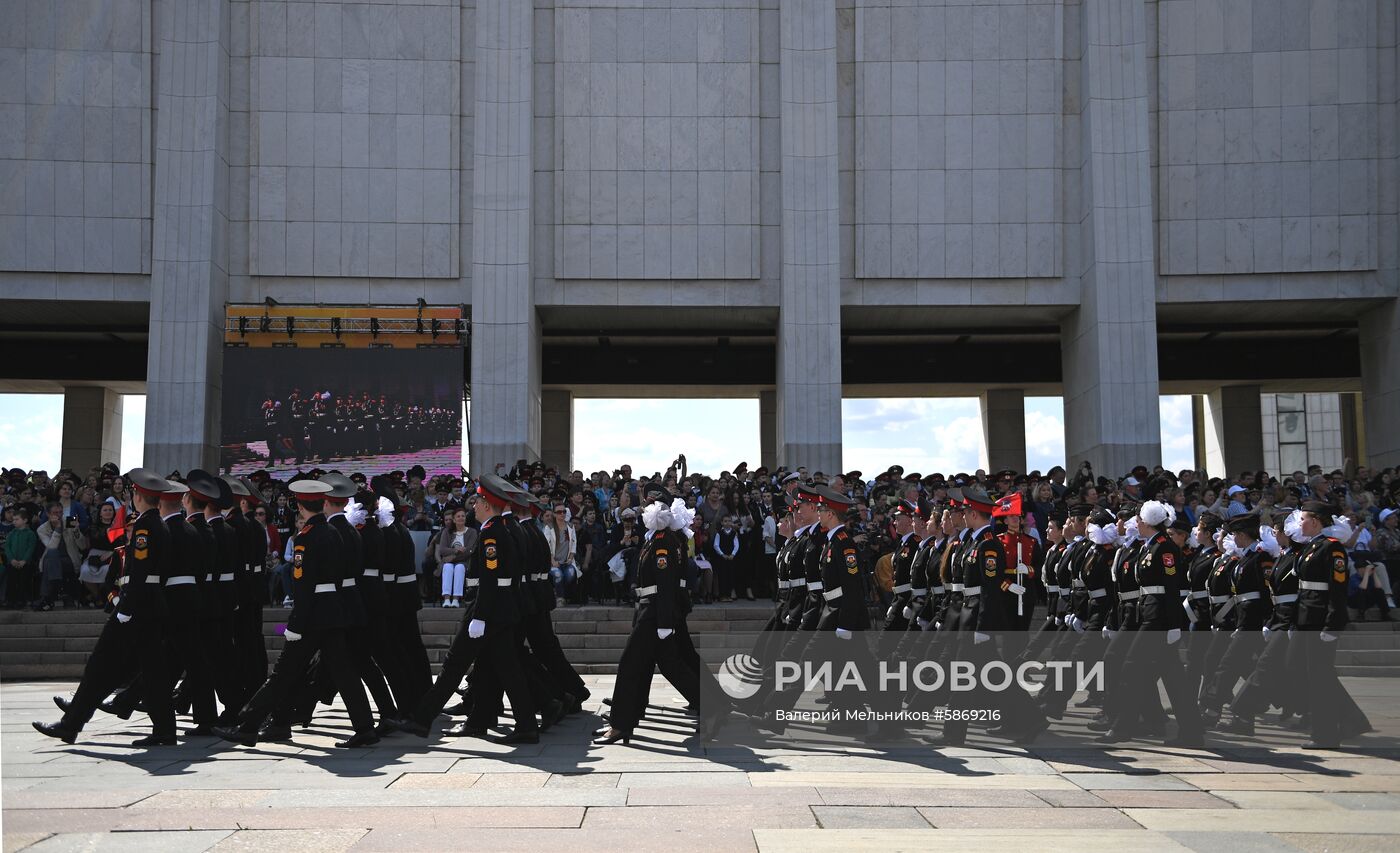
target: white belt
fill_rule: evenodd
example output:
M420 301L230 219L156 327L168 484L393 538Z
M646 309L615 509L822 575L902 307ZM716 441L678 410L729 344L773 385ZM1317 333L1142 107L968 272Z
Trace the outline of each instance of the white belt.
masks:
M252 566L251 569L252 573L256 574L260 574L263 572L263 568L260 566Z
M382 575L382 580L386 583L390 583L395 582L396 576L387 572Z
M928 588L912 588L911 591L912 595L917 596L923 596L928 594Z
M687 582L684 578L679 581L679 588L683 589L687 588Z
M336 584L332 583L323 583L315 585L314 590L315 593L334 593L337 589Z
M1210 597L1207 590L1196 590L1190 592L1189 597L1193 600Z
M1162 595L1166 594L1166 587L1163 585L1150 585L1141 587L1140 592L1144 594Z
M960 583L951 583L948 587L952 592L956 593L965 592L965 585Z
M1292 603L1297 601L1298 596L1295 592L1294 594L1287 594L1275 596L1273 600L1275 604L1281 604Z
M790 588L806 588L808 585L804 578L799 580L790 580L788 583ZM682 581L682 585L684 586L684 581Z
M834 601L842 597L844 593L843 589L838 588L833 590L824 592L823 595L824 599L829 602Z
M807 588L811 591L822 591L824 587L823 586L823 582L819 581L813 581L808 583L807 584Z
M151 584L162 584L162 578L158 575L146 575L144 579L146 583Z
M1128 591L1120 591L1118 597L1120 601L1129 601L1137 599L1143 594L1143 590L1132 590Z
M496 581L498 587L507 587L511 586L515 579L509 578L497 578Z
M966 587L963 591L964 598L969 598L978 596L982 593L982 589L979 587Z
M1061 591L1059 585L1046 585L1047 593L1053 594L1057 594Z
M651 585L649 586L637 588L636 593L639 597L643 597L653 595L658 592L658 585Z
M165 584L167 586L185 585L196 584L196 576L177 576L166 579Z
M251 563L245 563L245 570L251 572L260 571L260 567L255 567L255 564Z
M1326 582L1304 581L1300 579L1299 584L1300 589L1314 591L1328 591L1330 585Z
M911 591L912 589L912 584L905 583L900 585L894 586L892 591L894 594L898 594Z
M231 572L226 572L228 573L223 573L218 576L218 580L222 582L227 582L235 580L235 573Z
M363 577L380 577L380 570L376 569L364 569L362 573Z
M781 590L788 589L790 585L788 581L784 580L777 580L777 588Z
M342 588L346 588L355 587L357 583L355 578L347 578L342 580L341 585Z
M1209 600L1210 604L1215 605L1224 603L1231 600L1232 596L1228 595L1210 595Z
M1077 579L1073 579L1071 585L1073 589L1079 589L1086 588L1086 584L1084 581Z
M398 576L396 582L399 583L415 583L417 579L417 574L406 574Z
M480 582L480 578L466 578L465 581L467 587L475 587L479 586Z
M1250 601L1260 599L1260 593L1257 591L1245 592L1247 593L1238 594L1234 596L1237 602Z
M528 576L531 581L542 581L549 580L550 576L548 572L544 572L542 573L534 573Z
M1097 599L1107 595L1107 590L1103 588L1089 590L1089 594L1092 599Z
M946 587L940 585L932 587L932 592L935 594L944 594L946 591Z
M214 581L215 577L212 573L205 575L205 582L210 583ZM122 578L123 582L126 579Z
M1190 598L1192 594L1191 590L1187 589L1180 589L1179 592L1181 598L1185 599Z
M124 576L118 578L115 584L119 587L125 586L129 582L130 578L124 575Z

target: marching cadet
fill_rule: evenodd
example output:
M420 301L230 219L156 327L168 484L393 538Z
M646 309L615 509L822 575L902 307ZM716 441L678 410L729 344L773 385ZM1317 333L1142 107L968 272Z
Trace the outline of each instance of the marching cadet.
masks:
M1006 529L997 536L1002 545L1008 565L1014 568L1017 577L1016 584L1025 591L1016 596L1016 616L1013 627L1016 632L1005 637L1014 644L1005 649L1008 656L1019 655L1024 649L1029 638L1025 634L1029 629L1036 603L1035 591L1040 587L1035 568L1039 561L1039 547L1035 540L1024 532L1024 508L1019 492L997 499L994 518L1002 519Z
M1045 619L1018 659L1019 661L1038 660L1058 631L1063 609L1058 573L1059 564L1068 552L1071 542L1067 535L1067 520L1061 512L1049 515L1045 536L1047 544L1042 555L1038 576L1046 604Z
M490 667L510 701L516 724L510 734L498 740L502 743L539 743L538 726L530 692L519 666L514 633L520 618L516 579L524 569L526 557L518 553L516 542L500 515L509 504L515 488L500 477L488 474L482 476L473 509L481 526L481 540L468 574L479 579L477 597L464 607L463 622L443 662L439 675L402 725L403 731L423 737L429 736L431 726L473 663L480 667Z
M189 476L191 480L198 478L205 488L214 492L206 511L206 520L217 543L216 581L227 634L226 649L233 672L231 680L236 692L233 704L225 709L224 721L247 701L257 686L247 684L243 679L244 672L238 663L247 652L248 637L240 630L239 613L247 569L243 559L243 543L238 533L223 514L233 506L234 500L233 492L226 482L205 471L194 469ZM264 643L259 629L257 644Z
M554 688L555 698L564 703L560 715L576 713L591 695L583 680L567 659L553 628L551 613L557 604L550 572L549 548L540 520L544 505L525 491L517 489L512 496L519 511L518 524L529 544L528 587L532 593L537 611L524 624L524 636L531 653Z
M403 698L412 692L405 678L402 662L390 637L388 626L390 603L383 573L386 564L384 534L379 525L378 495L361 488L356 495L358 523L356 527L360 538L362 558L362 566L358 584L366 616L365 637L373 661L389 685L397 712L395 721L387 726L382 719L377 731L382 736L395 729L398 715L404 713ZM392 509L388 508L387 514L392 522Z
M395 693L396 706L405 715L419 704L433 683L432 672L418 619L418 613L422 607L422 598L418 590L414 542L402 519L407 506L397 498L392 478L382 474L370 481L376 496L376 518L381 532L384 554L381 575L388 601L386 626L407 692L402 695Z
M160 499L171 488L168 482L147 469L137 468L125 475L134 487L132 499L139 516L129 525L130 533L111 613L88 660L77 689L70 701L55 696L55 703L65 712L58 723L33 722L33 727L42 734L72 744L109 692L140 674L147 685L146 706L152 725L152 734L132 742L136 748L176 743L175 715L171 705L170 675L165 652L167 610L163 584L170 571L171 550L169 533L159 514Z
M238 599L235 568L241 552L221 514L220 508L229 502L232 493L227 484L203 469L193 469L186 476L190 505L196 513L188 519L204 543L206 573L200 589L205 608L204 642L206 658L211 669L218 699L224 706L219 722L224 726L236 723L236 715L251 694L241 679L235 642Z
M992 520L996 505L986 493L974 487L961 489L965 526L970 530L957 575L962 584L963 609L959 616L959 658L972 661L979 672L988 663L1003 660L994 634L1015 629L1015 599L1024 592L1016 581L1016 568L1008 565L1001 543L993 533ZM1000 726L991 733L1009 737L1016 743L1029 743L1047 727L1046 720L1022 686L1015 683L998 695L983 689L953 693L949 708L954 712L993 707L993 697L1001 708ZM968 720L953 718L944 724L942 735L933 742L941 746L961 746L965 740Z
M1302 503L1299 529L1309 543L1294 564L1298 579L1296 631L1288 650L1288 669L1293 675L1296 690L1306 697L1311 740L1303 744L1304 749L1336 749L1343 740L1344 710L1350 699L1336 674L1335 661L1338 635L1348 624L1347 589L1349 574L1346 548L1340 541L1323 533L1340 510L1320 500Z
M1157 682L1161 681L1166 690L1177 724L1176 737L1166 741L1167 747L1198 748L1204 745L1204 728L1198 707L1191 692L1175 645L1180 639L1185 620L1178 589L1185 566L1179 549L1163 530L1175 516L1169 505L1154 500L1143 502L1136 520L1136 528L1145 541L1133 570L1139 594L1137 612L1138 624L1122 668L1121 690L1115 701L1119 708L1112 730L1097 739L1101 742L1115 742L1130 739L1138 735L1139 720L1154 720L1161 712Z
M911 589L903 614L907 630L911 632L922 630L918 618L930 594L930 587L937 584L937 577L930 578L930 571L936 572L938 555L944 537L941 528L942 512L938 507L922 502L917 508L915 520L915 533L919 539L910 573Z
M1260 517L1258 513L1248 513L1231 518L1225 525L1227 535L1232 535L1240 554L1230 573L1230 599L1223 606L1235 618L1233 629L1227 640L1227 648L1208 679L1201 699L1202 713L1208 724L1214 726L1220 719L1222 706L1233 696L1236 681L1247 678L1262 647L1263 639L1261 631L1272 607L1263 596L1265 589L1265 576L1273 572L1274 558L1260 546Z
M1212 512L1201 512L1192 534L1198 546L1191 560L1183 587L1189 590L1182 607L1188 621L1188 631L1196 634L1186 653L1187 676L1192 692L1198 696L1203 688L1210 648L1215 640L1212 622L1213 609L1210 603L1210 581L1217 564L1223 556L1214 537L1224 521Z
M887 632L907 632L910 619L903 614L912 599L912 569L920 543L914 529L918 511L911 502L900 500L892 510L897 540L894 546L893 571L893 599L887 611L883 630Z
M234 614L233 640L239 676L244 695L249 696L266 680L268 661L262 623L262 604L267 594L262 573L262 562L267 549L266 528L251 519L251 508L257 503L256 492L246 481L223 475L221 480L229 487L233 502L224 515L236 538L239 571L236 577L238 606Z
M346 618L341 591L339 566L344 559L340 537L327 522L324 513L325 496L331 488L323 482L307 479L290 484L302 525L294 537L292 565L293 604L284 633L285 644L267 681L256 691L238 715L238 727L218 726L213 732L223 740L250 746L257 745L261 725L286 704L297 686L305 677L312 655L318 652L347 708L355 734L336 745L343 748L366 747L378 742L370 707L360 682L355 676L346 646Z
M1263 647L1245 684L1230 702L1231 720L1217 727L1222 731L1253 736L1255 717L1273 705L1289 710L1287 658L1289 640L1296 626L1296 603L1298 599L1298 560L1309 545L1300 528L1301 511L1294 510L1290 515L1275 517L1276 533L1281 543L1287 543L1279 558L1265 578L1265 584L1273 607L1262 630Z
M1070 579L1071 594L1065 617L1065 630L1060 642L1056 643L1052 653L1055 659L1088 662L1098 660L1103 651L1102 632L1112 605L1108 592L1117 544L1116 518L1106 509L1098 507L1087 513L1084 544L1076 558L1071 560ZM1074 687L1067 679L1058 690L1042 688L1040 702L1047 716L1058 719L1063 716ZM1101 705L1102 696L1092 690L1089 696L1077 703L1077 707ZM1085 512L1086 507L1076 507L1076 512Z

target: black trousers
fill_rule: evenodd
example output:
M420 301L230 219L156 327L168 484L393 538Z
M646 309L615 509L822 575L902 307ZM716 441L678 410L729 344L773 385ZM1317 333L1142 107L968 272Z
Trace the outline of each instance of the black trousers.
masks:
M446 705L463 679L481 654L486 644L486 637L470 638L468 631L469 617L464 618L444 659L436 679L431 682L429 688L410 703L400 702L400 707L411 710L407 717L425 726L430 726ZM470 616L475 610L469 607L466 612Z
M472 673L466 698L470 707L467 722L469 726L488 728L497 725L505 707L506 687L499 675L502 668L477 664ZM546 708L556 701L562 701L565 692L550 675L538 658L525 646L525 634L523 624L513 628L512 650L515 657L514 669L522 676L530 700L529 707L537 710ZM519 725L522 713L518 702L512 701L512 711ZM529 716L533 723L534 712Z
M1056 643L1049 656L1056 660L1067 660L1078 663L1083 663L1086 672L1091 668L1093 663L1099 661L1104 653L1106 644L1099 628L1079 632L1069 629L1063 632L1060 641ZM1041 691L1041 703L1048 711L1052 710L1058 713L1063 713L1075 689L1075 678L1066 677L1058 691L1048 686ZM1075 670L1071 666L1070 673Z
M664 640L658 639L655 619L639 619L634 616L634 624L620 659L611 708L610 725L616 729L630 732L640 721L648 701L652 674L657 669L690 703L698 705L700 701L699 675L689 657L693 649L684 621L678 622L673 634ZM682 649L682 645L689 645L689 651Z
M1298 629L1289 643L1287 656L1288 666L1298 683L1298 689L1307 697L1308 717L1312 741L1322 745L1336 745L1340 743L1342 731L1341 722L1346 717L1345 708L1351 699L1337 676L1335 664L1337 641L1323 642L1318 629L1306 630Z
M550 680L561 689L581 700L588 698L589 692L583 680L568 661L552 626L552 621L548 612L540 612L525 617L522 626L525 639L533 655L548 673Z
M172 616L167 625L165 644L168 673L167 686L181 681L180 691L190 706L193 719L197 725L214 725L219 718L210 666L201 637L201 628L197 615L180 614ZM132 710L147 697L150 681L143 672L113 698L113 704L122 709Z
M120 623L114 615L108 619L88 660L78 687L61 722L65 728L80 731L92 717L97 707L112 690L141 676L147 684L147 712L152 722L153 734L160 736L175 735L175 718L171 703L171 683L165 652L165 637L162 624L138 617L125 624Z
M537 708L537 694L550 692L547 684L542 684L542 666L537 671L524 646L523 629L518 625L488 625L476 661L471 686L472 708L468 718L468 724L485 728L495 724L504 707L503 698L509 698L517 732L538 731Z
M261 603L244 601L234 615L234 645L240 681L245 695L250 697L267 679L269 661L263 627L263 609ZM259 573L253 583L260 588L264 579Z
M432 670L422 638L417 611L395 608L392 603L386 615L385 628L399 665L400 679L404 685L404 695L395 694L398 707L403 708L414 708L433 684Z
M1290 642L1287 629L1273 630L1263 643L1263 647L1246 682L1229 705L1235 717L1251 718L1266 711L1271 706L1283 707L1288 704L1288 683L1289 679L1288 656Z
M1133 734L1140 720L1153 718L1162 714L1157 684L1159 680L1165 688L1177 723L1179 737L1198 737L1204 732L1199 708L1182 666L1178 647L1174 644L1168 644L1165 631L1144 629L1133 632L1132 643L1124 660L1119 714L1114 727L1115 734Z
M236 714L250 696L238 676L231 621L224 618L222 614L203 617L200 623L200 637L214 690L228 718Z
M1192 632L1194 641L1187 653L1187 671L1188 683L1199 698L1203 697L1213 675L1228 645L1230 630L1214 630L1207 621L1203 620L1196 623L1199 627Z
M1254 666L1255 659L1262 650L1264 642L1261 631L1257 628L1239 628L1225 639L1226 647L1213 673L1208 672L1201 701L1203 707L1217 713L1232 697L1236 683L1241 679L1249 676Z
M364 690L355 676L347 646L345 628L307 630L301 640L286 642L269 677L253 695L239 714L239 729L255 733L269 717L282 713L290 704L296 689L306 681L307 672L312 656L319 652L322 666L326 667L336 688L345 702L355 733L373 732L374 722Z
M1006 689L996 692L979 688L951 693L948 705L951 711L967 711L985 709L996 709L1001 711L1000 719L996 721L1000 726L1012 730L1022 729L1044 716L1025 689L1013 680ZM996 638L992 636L978 644L973 631L960 631L958 637L957 658L972 662L977 673L981 673L985 665L997 660L1005 660L998 647ZM967 719L952 719L944 724L943 733L951 742L962 742L969 724Z

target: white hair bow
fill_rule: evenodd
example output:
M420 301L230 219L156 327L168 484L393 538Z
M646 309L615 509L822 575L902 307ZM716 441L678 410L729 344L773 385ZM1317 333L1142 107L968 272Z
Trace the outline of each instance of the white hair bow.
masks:
M395 508L392 502L382 496L377 499L375 514L380 527L386 528L392 526L394 522L394 514Z
M353 525L357 527L365 523L368 513L365 507L356 501L352 500L346 504L345 513L347 520Z

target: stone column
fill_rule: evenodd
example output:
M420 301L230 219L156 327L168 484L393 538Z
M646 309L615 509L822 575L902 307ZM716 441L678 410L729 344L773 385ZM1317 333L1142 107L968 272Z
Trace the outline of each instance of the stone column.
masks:
M572 470L573 394L567 390L546 390L541 395L541 458L547 465L551 465L562 471Z
M100 386L71 386L64 389L61 465L83 476L90 469L107 462L121 464L120 455L122 436L123 400L121 394L111 389Z
M1023 389L987 389L980 397L981 416L989 471L1010 469L1023 473L1027 470L1024 395Z
M833 473L841 468L841 405L839 235L836 28L835 4L828 0L785 0L780 7L780 72L782 139L782 256L776 403L776 463Z
M766 390L759 393L760 416L760 465L773 470L777 463L777 396L775 390Z
M1160 461L1159 389L1155 321L1155 269L1148 116L1147 42L1143 0L1087 0L1082 4L1081 69L1082 220L1077 238L1082 250L1080 275L1082 304L1062 323L1062 352L1067 468L1074 471L1087 458L1098 475L1120 476L1137 464L1152 465Z
M1256 385L1223 386L1205 395L1205 427L1206 469L1210 476L1230 477L1244 470L1256 471L1264 469L1264 449L1261 404L1261 388Z
M225 0L188 0L161 4L157 107L152 258L144 465L162 474L197 467L213 470L218 465L221 419L223 331L227 284L227 251L229 84L229 3Z
M540 332L531 292L532 4L515 0L478 0L476 11L476 38L473 185L471 392L473 401L470 452L474 473L492 471L498 462L509 468L518 459L538 459L541 446Z
M1400 465L1400 402L1400 300L1392 299L1363 313L1359 323L1362 379L1362 402L1364 418L1364 438L1367 465L1374 470Z

